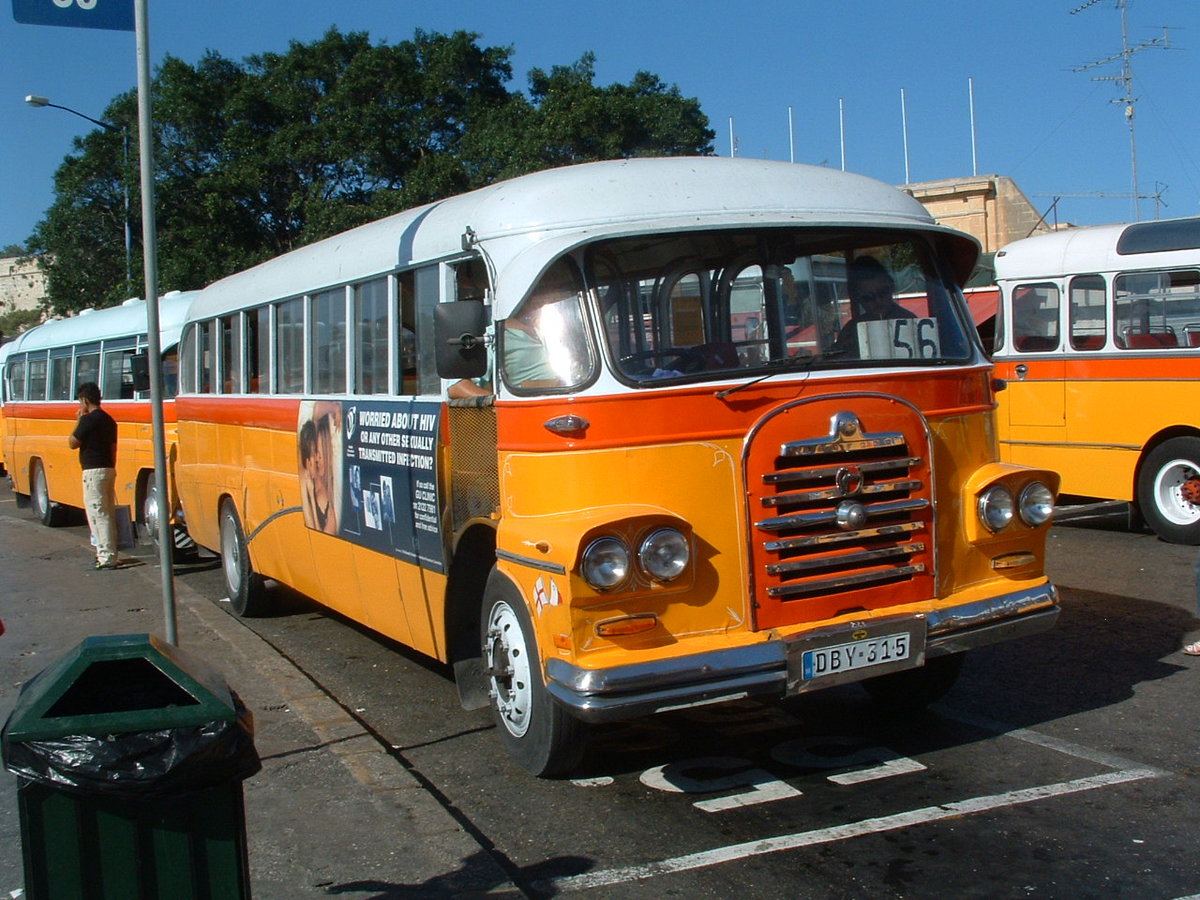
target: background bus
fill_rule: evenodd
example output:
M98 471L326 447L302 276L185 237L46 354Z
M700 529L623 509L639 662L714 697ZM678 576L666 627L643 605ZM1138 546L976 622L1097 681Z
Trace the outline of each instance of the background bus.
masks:
M12 341L0 345L0 476L6 475L7 471L5 466L4 447L5 442L4 437L6 431L4 421L4 409L6 401L6 391L5 382L2 376L4 368L4 362L11 349Z
M879 182L827 169L751 160L706 158L612 161L541 172L380 220L218 281L198 294L181 343L178 488L196 541L221 552L232 608L247 615L271 608L265 578L284 582L358 622L454 666L463 703L491 704L501 740L521 765L538 775L566 771L579 758L583 725L761 693L783 695L856 680L892 707L915 708L950 688L966 649L1049 628L1059 609L1041 562L1056 481L1051 473L1000 464L994 436L992 378L958 287L975 265L976 243L935 223L915 200ZM897 319L859 321L858 273L871 269L904 299Z
M999 399L1000 450L1007 461L1050 467L1061 473L1063 493L1082 497L1131 501L1148 526L1166 541L1200 545L1200 416L1194 406L1200 374L1200 217L1133 224L1077 228L1014 242L997 253L996 270L1002 297L994 356L998 374L1008 382Z
M82 508L83 497L78 452L69 448L66 440L74 429L78 404L74 396L78 385L91 380L100 385L104 407L118 424L116 504L130 507L132 518L145 526L152 539L158 539L164 514L177 504L160 504L153 476L154 464L152 424L147 362L146 310L144 300L132 299L118 307L84 312L74 317L50 321L27 331L7 345L0 373L4 383L4 429L0 436L10 480L19 500L30 504L35 515L47 526L60 523L64 507ZM177 349L184 316L195 292L173 292L160 299L160 332L163 357L164 398L173 398L177 388ZM176 458L173 399L163 402L168 461ZM180 521L174 523L175 541L182 550L191 544Z

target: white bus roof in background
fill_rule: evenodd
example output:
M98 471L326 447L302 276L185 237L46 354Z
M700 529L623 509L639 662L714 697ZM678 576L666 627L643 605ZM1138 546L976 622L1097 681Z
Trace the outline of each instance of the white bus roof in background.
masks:
M473 242L491 260L498 294L506 291L506 281L525 287L554 257L585 241L628 234L707 228L801 225L819 225L919 228L951 235L970 249L972 265L977 248L967 235L938 225L921 204L894 187L866 177L827 168L761 160L709 157L631 159L590 163L532 173L370 223L294 251L218 281L203 290L192 311L193 318L203 318L249 305L294 296L381 275L401 268L462 254L468 228Z
M126 301L119 306L82 312L76 316L48 321L25 332L3 347L10 352L22 352L57 348L147 334L147 316L145 302L138 297ZM198 291L181 292L176 291L160 297L159 319L161 348L165 351L178 344L188 310Z
M1200 259L1200 218L1193 217L1131 224L1117 224L1072 228L1019 240L1000 249L995 258L996 281L1027 280L1068 275L1174 267L1185 265L1195 267Z

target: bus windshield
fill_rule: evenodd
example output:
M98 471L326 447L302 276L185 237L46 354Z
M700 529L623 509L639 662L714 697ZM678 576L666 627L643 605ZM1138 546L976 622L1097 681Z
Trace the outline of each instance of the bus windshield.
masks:
M617 375L635 385L749 375L794 362L809 367L929 365L968 361L972 352L955 284L939 270L931 245L922 234L856 230L760 229L621 238L593 244L587 253L586 280L592 289Z

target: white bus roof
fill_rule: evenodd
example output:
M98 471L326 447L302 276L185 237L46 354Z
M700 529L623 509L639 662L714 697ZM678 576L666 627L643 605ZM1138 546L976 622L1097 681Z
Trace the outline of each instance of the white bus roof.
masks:
M945 233L961 241L972 265L977 248L963 233L939 226L918 201L889 185L862 176L826 168L760 160L708 157L604 161L536 172L382 219L293 251L217 282L202 291L192 310L193 318L204 318L249 305L298 295L461 254L466 246L478 246L492 262L497 296L505 294L507 283L525 288L552 259L579 243L601 237L702 228L798 225L820 225L917 228ZM521 298L509 296L504 301L507 307Z
M51 349L147 334L147 314L144 299L133 298L116 307L85 311L73 317L51 320L25 332L4 347L9 353ZM178 344L188 309L198 291L181 292L175 291L160 297L159 310L160 342L164 351Z
M1073 228L1016 241L1000 249L995 258L996 281L1027 280L1068 275L1151 269L1185 265L1196 266L1200 258L1200 219L1195 217L1130 224L1116 224Z

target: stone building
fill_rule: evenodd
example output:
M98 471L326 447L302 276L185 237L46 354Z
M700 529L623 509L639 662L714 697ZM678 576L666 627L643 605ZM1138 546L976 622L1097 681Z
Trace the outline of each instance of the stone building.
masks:
M1053 230L1012 179L1006 176L980 175L905 185L900 187L920 202L939 223L967 232L979 240L984 254L993 254L1004 245L1016 240Z
M39 270L36 261L23 257L2 257L0 261L0 314L21 310L39 309L46 297L46 282L44 274Z

